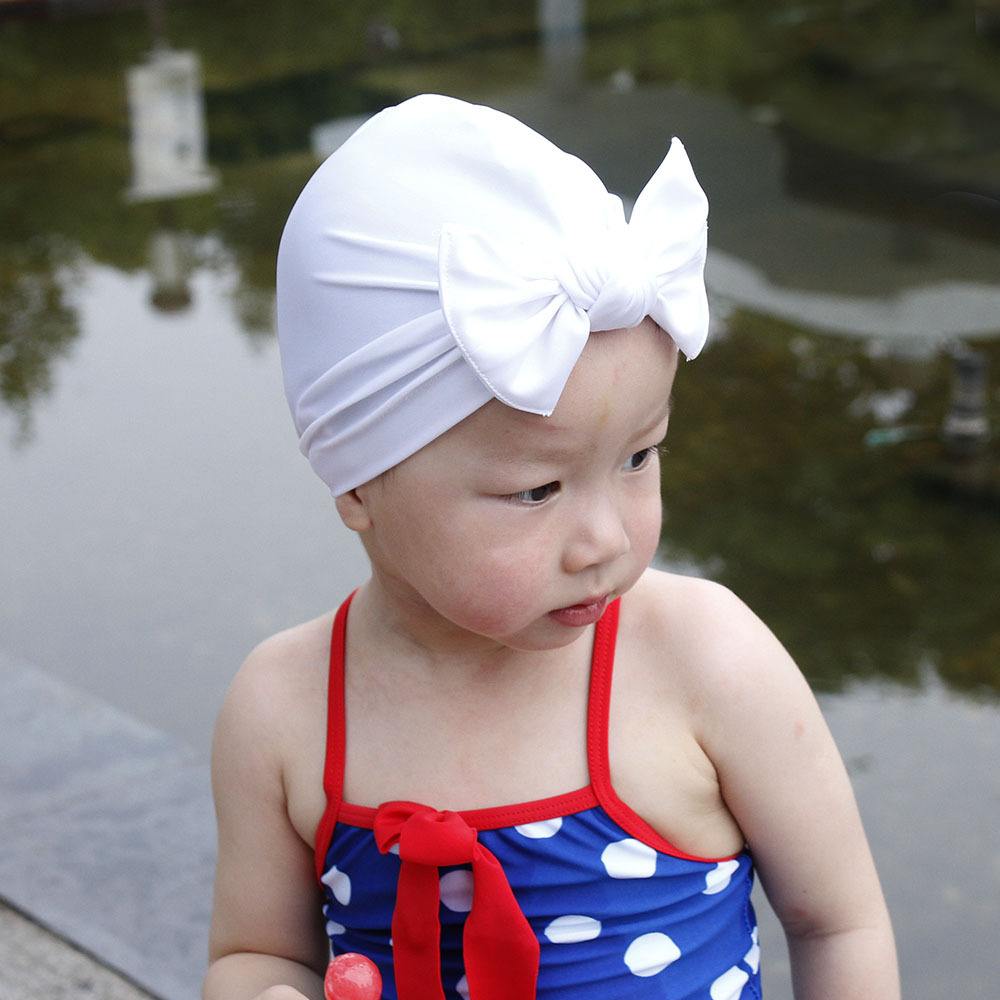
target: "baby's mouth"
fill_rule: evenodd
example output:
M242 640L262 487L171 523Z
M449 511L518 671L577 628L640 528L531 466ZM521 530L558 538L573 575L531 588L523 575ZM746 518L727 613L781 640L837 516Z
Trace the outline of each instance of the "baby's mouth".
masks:
M561 624L570 627L584 627L595 623L602 617L609 601L608 594L579 603L551 611L549 617Z

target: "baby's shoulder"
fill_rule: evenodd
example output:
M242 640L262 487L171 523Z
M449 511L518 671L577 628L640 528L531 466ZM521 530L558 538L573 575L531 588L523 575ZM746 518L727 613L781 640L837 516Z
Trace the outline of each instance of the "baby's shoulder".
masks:
M668 670L678 679L687 678L694 684L714 684L738 671L742 674L752 673L755 667L768 670L777 659L783 660L788 656L771 631L741 599L726 587L710 580L650 569L622 602L621 638L637 656L653 664L657 670Z
M645 571L632 592L639 600L653 602L659 615L663 610L663 601L672 606L683 604L686 611L701 609L710 610L722 603L738 602L738 598L725 586L709 579L654 568L650 568Z
M273 696L283 691L293 694L304 686L312 687L319 681L325 686L331 641L332 613L327 613L322 616L281 631L260 642L250 653L240 668L234 680L234 684L262 690Z
M740 598L725 586L705 578L684 575L651 568L646 571L623 603L623 609L635 619L637 624L675 639L687 637L697 638L700 644L710 637L723 637L733 630L755 629L761 622Z
M330 613L272 635L253 649L235 675L224 697L216 725L216 741L223 739L238 742L247 739L259 742L262 735L276 748L296 738L291 726L312 728L325 717L330 642L333 614Z

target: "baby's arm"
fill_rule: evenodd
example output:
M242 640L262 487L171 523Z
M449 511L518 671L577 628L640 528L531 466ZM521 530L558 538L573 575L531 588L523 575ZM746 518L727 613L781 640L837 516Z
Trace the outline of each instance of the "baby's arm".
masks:
M712 718L700 736L717 770L724 799L741 828L752 851L764 889L787 934L796 1000L893 1000L900 995L894 942L888 914L847 773L810 689L795 664L769 630L737 599L719 587L709 601L715 605L711 627L715 635L704 681L724 697L712 699Z
M214 902L210 940L210 966L203 985L203 1000L249 1000L266 994L268 1000L298 1000L301 996L322 1000L322 977L328 953L321 923L311 849L297 833L288 815L285 778L280 750L290 707L286 695L274 681L274 649L266 645L251 656L232 684L219 715L212 755L212 772L219 836Z

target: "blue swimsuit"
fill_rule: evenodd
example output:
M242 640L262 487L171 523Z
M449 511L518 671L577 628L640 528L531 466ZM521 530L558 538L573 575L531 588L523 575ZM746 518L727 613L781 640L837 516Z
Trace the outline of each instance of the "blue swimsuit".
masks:
M591 784L580 790L529 803L463 812L438 812L417 803L393 802L374 810L341 801L345 745L344 690L344 642L349 598L337 613L332 638L325 784L327 809L317 831L316 864L325 899L323 908L333 952L355 951L369 956L382 970L385 997L400 1000L697 1000L756 1000L761 996L756 922L750 900L754 869L748 852L724 859L698 859L675 849L617 797L610 783L607 736L618 602L612 604L596 627L591 670L587 745Z

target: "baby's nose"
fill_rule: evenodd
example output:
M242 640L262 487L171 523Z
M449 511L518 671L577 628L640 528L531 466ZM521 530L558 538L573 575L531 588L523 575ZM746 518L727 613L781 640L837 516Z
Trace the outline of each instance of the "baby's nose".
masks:
M627 553L631 546L623 518L617 504L610 497L581 502L578 514L574 522L564 555L564 569L570 573L579 573L591 567L609 563Z

